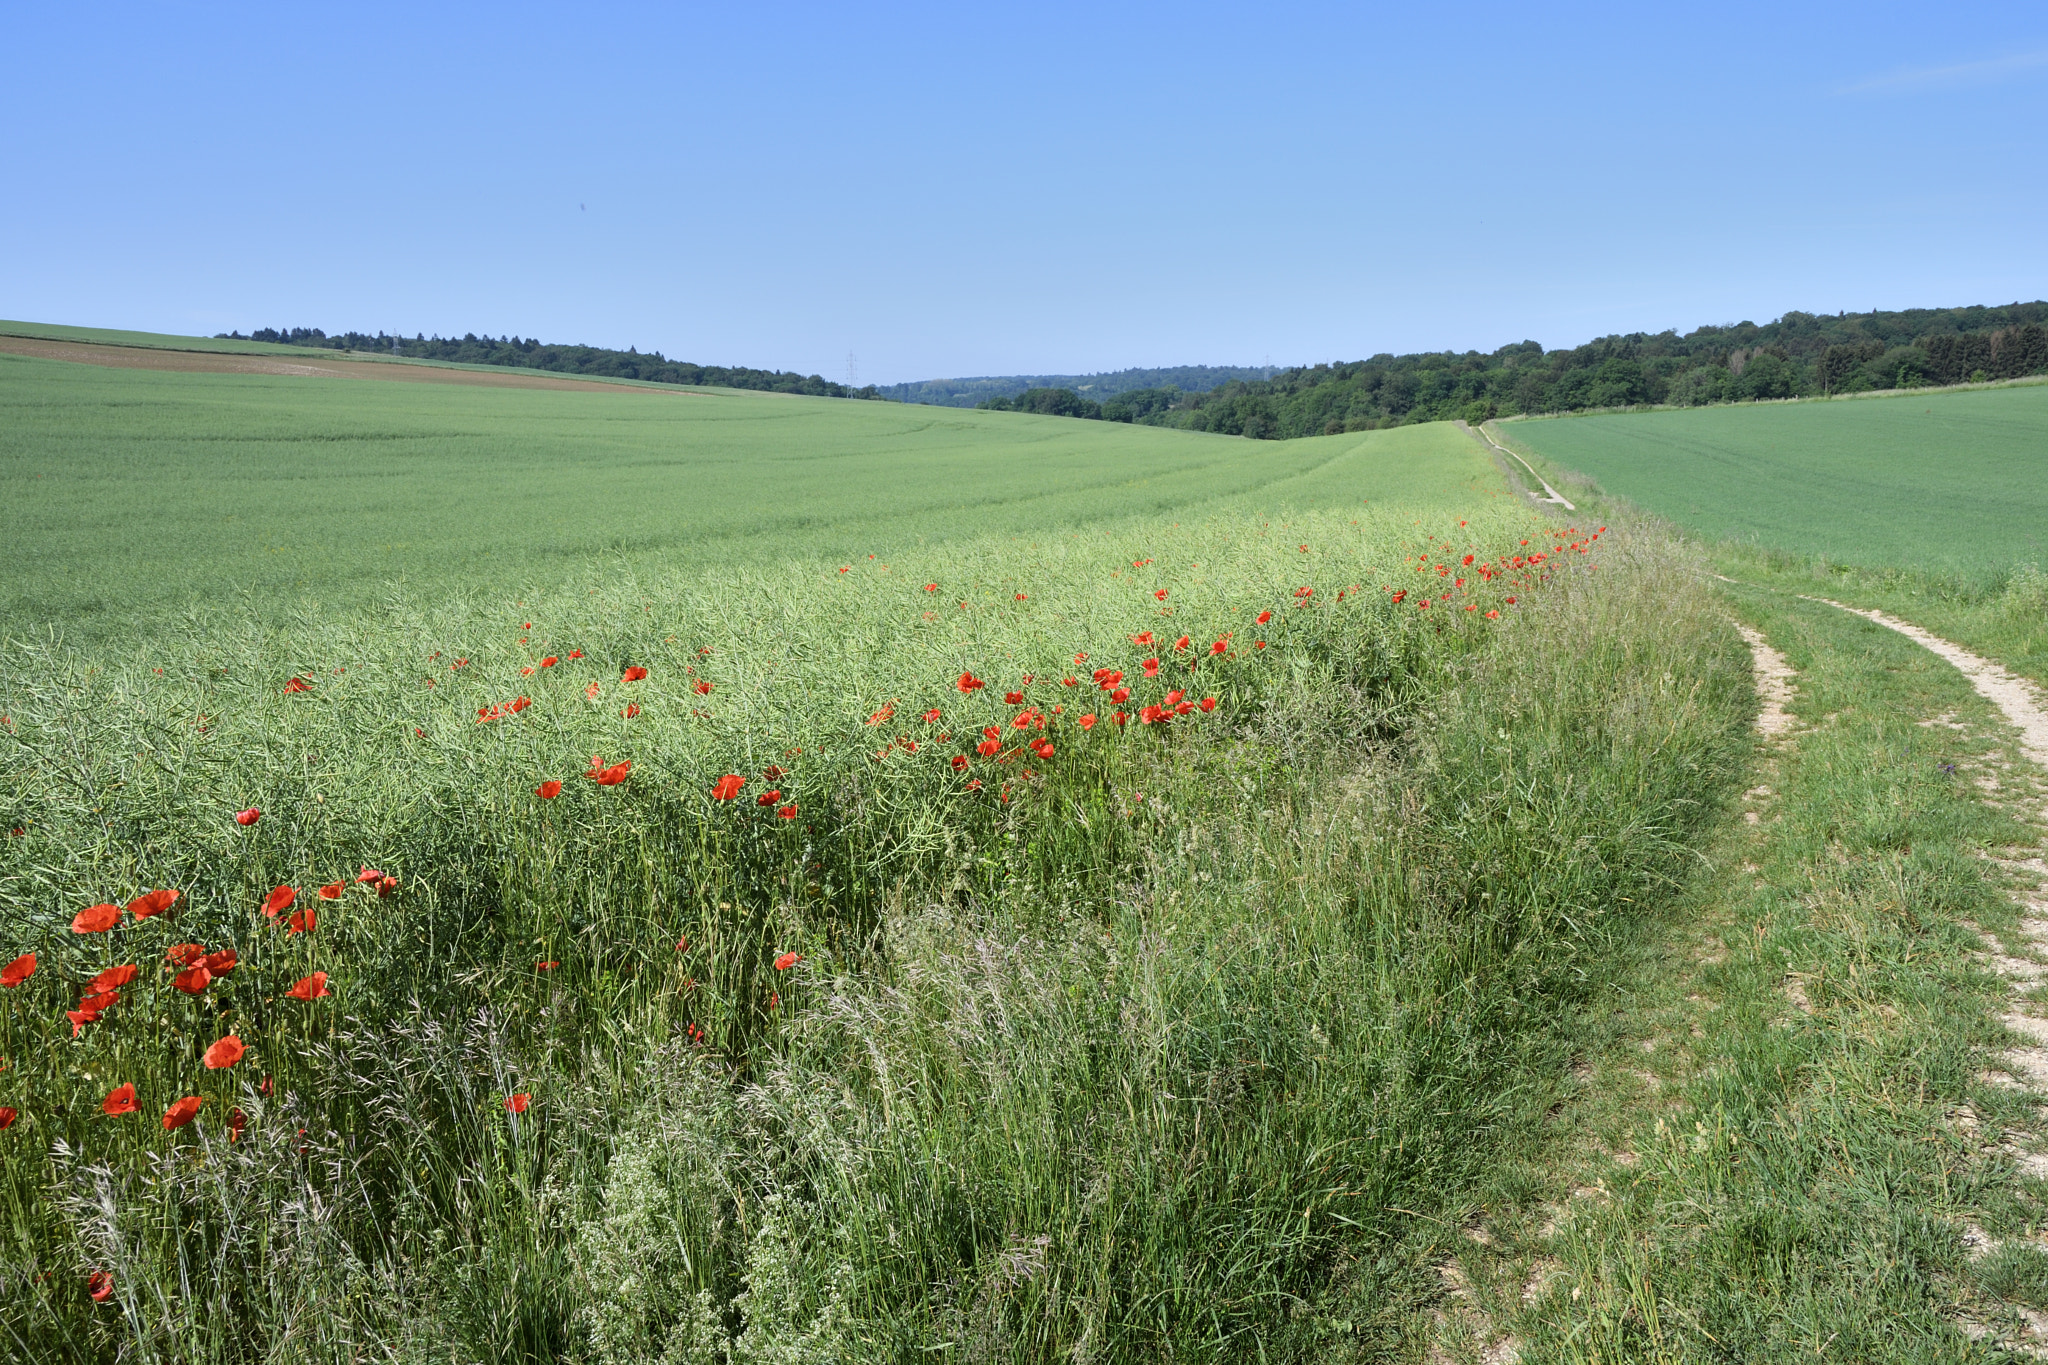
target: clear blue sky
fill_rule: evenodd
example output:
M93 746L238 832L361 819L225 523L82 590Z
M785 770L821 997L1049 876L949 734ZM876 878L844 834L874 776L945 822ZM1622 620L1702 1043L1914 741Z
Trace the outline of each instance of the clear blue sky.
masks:
M1815 311L2010 301L2048 295L2048 4L1659 4L1622 5L460 6L10 5L0 32L0 317L185 332L280 326L525 334L844 377L853 351L862 381L1190 363L1286 364L1421 349L1573 344L1595 335Z

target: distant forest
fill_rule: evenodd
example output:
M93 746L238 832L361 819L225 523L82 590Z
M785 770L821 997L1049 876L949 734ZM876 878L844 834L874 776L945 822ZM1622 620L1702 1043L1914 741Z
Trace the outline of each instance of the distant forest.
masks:
M1288 369L1265 379L1232 380L1200 393L1169 386L1122 392L1100 403L1069 388L1047 386L982 401L978 407L1141 423L1275 440L1457 418L1475 421L1501 416L1660 404L1693 405L1827 395L2015 378L2048 371L2048 301L2007 305L1817 316L1795 310L1766 325L1745 322L1691 331L1607 336L1569 350L1550 351L1530 340L1491 352L1378 355L1367 360Z
M673 384L723 387L841 398L876 399L882 396L873 385L857 389L812 375L671 361L658 352L623 351L577 345L542 344L534 339L466 335L459 339L418 336L411 338L353 332L330 335L317 328L264 328L245 336L238 332L217 335L226 339L244 339L340 350L375 351L421 359L545 370L572 374Z
M978 407L993 398L1013 399L1032 390L1065 389L1083 398L1099 402L1118 393L1169 388L1183 393L1205 392L1230 381L1264 381L1279 372L1275 367L1198 366L1151 369L1138 368L1084 375L990 376L932 380L881 386L880 396L900 402L960 407Z

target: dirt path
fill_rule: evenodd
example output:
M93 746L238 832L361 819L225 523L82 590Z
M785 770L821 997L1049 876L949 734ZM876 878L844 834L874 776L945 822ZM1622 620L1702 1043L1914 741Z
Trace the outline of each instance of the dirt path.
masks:
M2027 758L2048 771L2048 700L2035 685L2000 666L1920 628L1876 610L1859 609L1829 599L1813 597L1808 598L1863 617L1902 634L1954 665L1971 683L1976 691L2000 710L2020 732L2020 748Z
M1472 427L1461 419L1453 424L1496 452L1519 463L1543 488L1545 496L1535 500L1562 506L1566 511L1576 511L1575 505L1567 500L1545 481L1530 463L1520 455L1500 445L1482 430Z
M187 373L248 374L307 378L338 378L510 388L666 395L689 394L687 389L632 385L527 370L483 371L444 368L396 361L337 358L314 363L260 355L175 350L0 336L0 353L110 367Z
M1792 696L1792 686L1797 674L1784 656L1772 647L1761 633L1737 622L1736 628L1751 651L1760 709L1755 725L1760 735L1767 739L1777 738L1794 728L1795 720L1787 708Z

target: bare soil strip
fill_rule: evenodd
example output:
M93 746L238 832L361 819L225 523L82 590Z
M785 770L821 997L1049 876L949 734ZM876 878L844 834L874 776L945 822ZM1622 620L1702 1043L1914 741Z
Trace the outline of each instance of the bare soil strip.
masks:
M1461 419L1454 422L1455 426L1473 436L1494 451L1519 463L1543 488L1545 496L1534 500L1562 506L1566 511L1576 511L1575 506L1548 484L1527 460L1517 453L1502 446L1483 430L1471 427L1468 423Z
M1751 650L1760 710L1755 724L1760 736L1773 739L1791 730L1797 722L1787 709L1792 697L1792 686L1797 674L1784 656L1773 648L1761 633L1738 622L1736 628Z
M110 367L191 373L264 375L306 378L343 378L510 388L666 395L689 394L687 389L632 385L534 371L506 370L502 372L453 369L377 360L336 359L315 364L257 355L171 350L0 336L0 353Z

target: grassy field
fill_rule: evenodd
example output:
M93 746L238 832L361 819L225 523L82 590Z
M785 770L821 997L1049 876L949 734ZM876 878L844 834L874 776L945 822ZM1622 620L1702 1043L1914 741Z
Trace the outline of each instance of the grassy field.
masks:
M1428 1348L1444 1249L1495 1165L1541 1124L1560 1022L1586 991L1614 929L1660 902L1739 776L1749 698L1739 642L1668 541L1546 522L1508 496L1473 444L1441 427L1275 445L1067 422L758 396L571 395L92 371L42 363L0 368L8 475L11 639L0 673L0 962L17 961L0 993L0 1339L14 1355L63 1360L752 1361L1398 1359Z
M1954 577L1997 578L2018 564L2048 561L2048 384L1829 402L1737 405L1648 413L1510 422L1497 428L1509 439L1558 467L1588 475L1606 489L1709 539L1863 568L1920 569Z
M0 335L46 340L83 342L117 346L198 351L215 353L332 359L336 354L329 350L247 340L163 334L125 330L81 327L14 320L0 320Z
M881 548L1000 533L1031 538L1092 531L1132 517L1197 517L1228 508L1353 507L1394 499L1434 506L1498 499L1499 483L1477 450L1445 426L1278 444L1100 423L723 392L507 392L453 387L124 371L0 355L0 535L11 550L0 601L0 630L121 631L180 611L224 604L261 616L355 608L392 595L525 589L645 571L860 558Z

